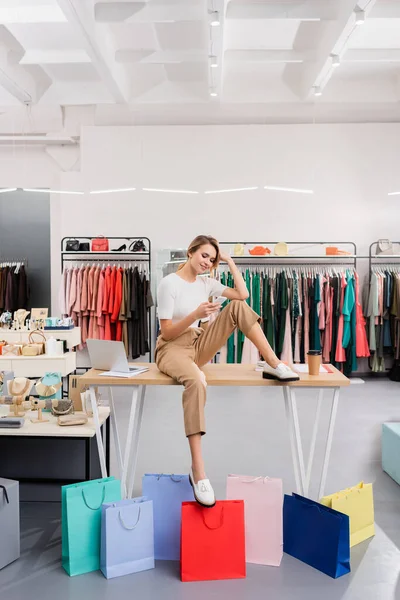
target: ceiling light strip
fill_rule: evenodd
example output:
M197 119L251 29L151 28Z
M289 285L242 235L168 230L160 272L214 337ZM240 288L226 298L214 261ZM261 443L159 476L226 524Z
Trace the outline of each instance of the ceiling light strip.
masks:
M96 190L92 190L91 189L90 194L97 194L114 193L125 192L134 191L137 189L135 188L119 188L115 189L108 189Z
M206 191L203 193L208 194L228 193L230 192L238 192L256 190L260 188L256 187L247 187L245 188L234 188L230 189L212 190Z
M297 193L310 194L314 194L314 191L309 189L296 188L292 188L273 186L264 186L264 190L275 191L290 192Z
M84 195L83 191L60 190L56 190L49 188L23 188L23 191L38 193L50 193L67 194L80 195Z
M188 190L165 189L152 188L142 188L143 191L152 192L168 193L187 194L196 194L200 193L198 191Z
M4 189L0 189L0 193L12 192L17 190L17 188L2 188Z

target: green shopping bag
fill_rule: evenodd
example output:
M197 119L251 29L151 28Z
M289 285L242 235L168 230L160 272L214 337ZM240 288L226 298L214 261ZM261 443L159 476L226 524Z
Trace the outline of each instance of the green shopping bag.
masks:
M101 514L101 507L104 502L113 502L121 500L121 482L112 477L63 486L62 489L62 565L70 576L86 573L100 569Z

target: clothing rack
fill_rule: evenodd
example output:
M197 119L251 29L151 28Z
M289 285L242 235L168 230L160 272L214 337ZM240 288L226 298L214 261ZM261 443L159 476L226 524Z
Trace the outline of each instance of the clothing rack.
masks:
M64 249L67 240L74 239L87 242L97 238L100 236L68 236L61 239L61 274L64 270L64 267L71 263L102 263L110 265L110 263L121 266L127 264L132 267L138 266L139 262L146 264L149 283L151 289L151 242L149 238L144 236L104 236L108 241L115 240L127 242L127 246L133 242L143 240L147 248L147 252L117 251L67 251ZM149 348L149 363L152 359L152 317L150 308L148 318L149 336L148 340Z
M8 267L19 266L24 265L26 268L28 265L28 261L25 257L21 259L8 259L10 260L4 259L0 259L0 268L8 266Z
M369 257L368 255L369 263L369 283L371 280L372 266L380 266L381 268L393 266L400 263L400 254L392 254L394 255L386 254L376 254L377 249L379 241L376 241L370 244L369 251ZM391 241L392 244L396 244L400 245L400 242L396 241ZM378 261L375 264L374 261Z

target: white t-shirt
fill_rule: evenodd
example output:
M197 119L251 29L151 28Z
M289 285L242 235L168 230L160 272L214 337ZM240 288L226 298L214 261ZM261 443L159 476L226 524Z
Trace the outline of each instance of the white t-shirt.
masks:
M226 287L218 281L206 276L198 276L194 282L188 282L175 273L173 273L163 278L158 288L157 298L159 319L172 319L173 323L180 321L196 309L202 303L208 301L209 297L214 296L220 296ZM196 321L189 326L197 327L198 321Z

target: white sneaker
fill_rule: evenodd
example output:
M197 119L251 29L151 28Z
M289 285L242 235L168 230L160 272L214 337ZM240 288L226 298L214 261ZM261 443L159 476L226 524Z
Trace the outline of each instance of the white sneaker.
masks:
M189 474L189 479L191 486L192 484L195 499L201 506L209 508L213 507L216 503L214 491L210 483L209 479L199 480L197 484L194 481L193 473L192 470Z
M279 363L276 368L273 368L265 362L263 369L263 378L266 379L278 380L284 382L291 382L300 380L300 376L289 367L283 363Z

